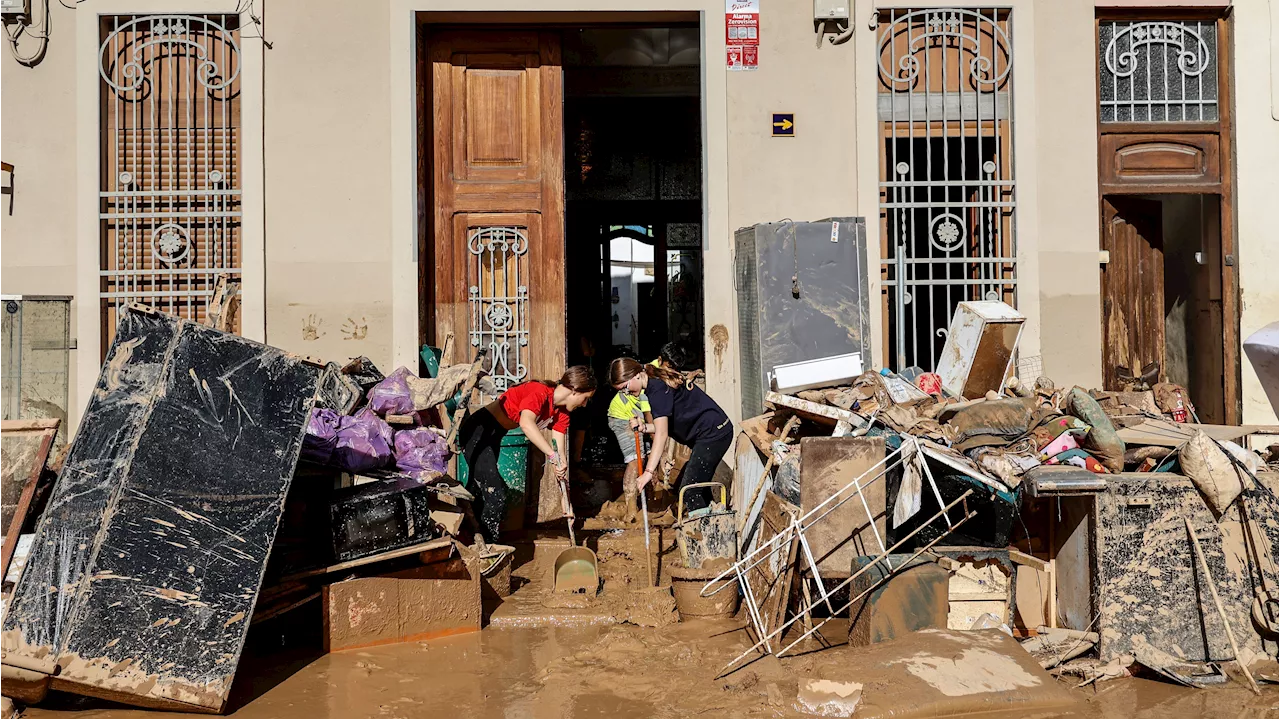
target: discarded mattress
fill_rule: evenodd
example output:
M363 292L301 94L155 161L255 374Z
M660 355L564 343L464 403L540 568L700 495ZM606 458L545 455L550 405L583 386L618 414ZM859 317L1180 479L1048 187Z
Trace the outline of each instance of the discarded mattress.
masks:
M36 530L36 540L3 623L4 664L52 674L55 689L152 707L220 712L228 696L299 453L308 416L318 397L322 368L283 351L181 319L130 306L124 314L53 494Z

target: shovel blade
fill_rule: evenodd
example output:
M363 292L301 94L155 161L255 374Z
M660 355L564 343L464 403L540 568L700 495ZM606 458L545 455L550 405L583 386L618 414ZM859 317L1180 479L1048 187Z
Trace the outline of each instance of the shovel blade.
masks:
M597 560L595 553L586 547L571 547L558 554L554 564L553 585L556 592L586 593L592 595L598 591L599 583Z

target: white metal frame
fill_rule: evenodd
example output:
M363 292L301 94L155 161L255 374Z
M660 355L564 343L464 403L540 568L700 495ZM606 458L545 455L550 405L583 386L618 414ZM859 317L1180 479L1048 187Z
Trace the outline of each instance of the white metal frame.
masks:
M919 445L911 435L902 435L903 444L807 512L794 520L788 528L762 544L757 541L756 547L732 566L706 583L700 593L704 596L713 595L736 583L740 588L757 641L721 669L723 675L753 653L761 650L779 657L815 633L828 622L952 532L976 513L967 509L966 499L974 493L968 489L957 499L945 504ZM867 517L874 517L863 490L887 476L888 472L907 463L915 463L928 482L940 510L893 545L887 548L873 520L870 525L879 552L874 560L830 590L826 589L806 537L806 532L846 502L858 496ZM813 581L817 585L818 597L802 607L771 632L761 615L758 601L748 581L748 573L763 562L774 564L779 551L788 555L791 542L798 542ZM876 584L837 609L831 606L830 596L848 585L877 563L883 563L887 573ZM896 568L889 559L889 555L938 519L943 519L947 528ZM821 604L825 605L830 613L826 619L809 627L801 636L776 652L772 643L797 621L811 616L814 609ZM965 516L953 522L948 512L958 505L964 505Z

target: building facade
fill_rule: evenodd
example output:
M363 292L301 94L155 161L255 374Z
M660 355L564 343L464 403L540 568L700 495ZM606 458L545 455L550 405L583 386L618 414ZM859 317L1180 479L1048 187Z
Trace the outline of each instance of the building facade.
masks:
M851 216L867 218L872 365L934 367L956 301L1007 300L1028 317L1017 354L1019 371L1087 387L1109 386L1157 361L1161 377L1190 387L1205 421L1274 423L1277 419L1240 347L1244 337L1280 316L1276 0L1084 1L1023 0L980 6L857 0L850 3L653 1L399 0L365 3L203 0L93 0L69 5L33 0L23 27L6 17L14 48L2 61L0 139L7 195L0 219L4 295L71 297L67 414L74 423L92 388L118 306L136 301L202 320L219 275L239 282L238 333L334 362L365 354L382 367L417 366L420 346L450 344L455 360L482 346L497 349L501 378L552 377L569 361L627 351L648 355L665 341L680 339L699 356L711 395L736 415L741 381L732 231L755 223Z

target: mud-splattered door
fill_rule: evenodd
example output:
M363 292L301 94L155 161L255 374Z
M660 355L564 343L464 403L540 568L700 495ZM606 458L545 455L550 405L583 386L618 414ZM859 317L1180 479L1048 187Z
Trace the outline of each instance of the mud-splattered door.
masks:
M533 378L558 378L565 362L564 182L562 73L558 33L526 31L458 31L434 31L425 37L429 65L431 145L433 155L428 178L432 200L430 253L421 271L431 274L425 296L434 298L434 339L441 345L448 332L454 335L453 361L469 361L477 349L491 350L494 382L500 389Z
M1138 377L1143 367L1153 362L1161 363L1160 379L1164 380L1165 336L1164 285L1164 246L1162 230L1162 210L1160 202L1130 197L1108 196L1103 198L1104 225L1102 249L1110 253L1108 262L1102 265L1101 279L1102 289L1103 365L1105 389L1120 390L1117 368L1124 367Z

